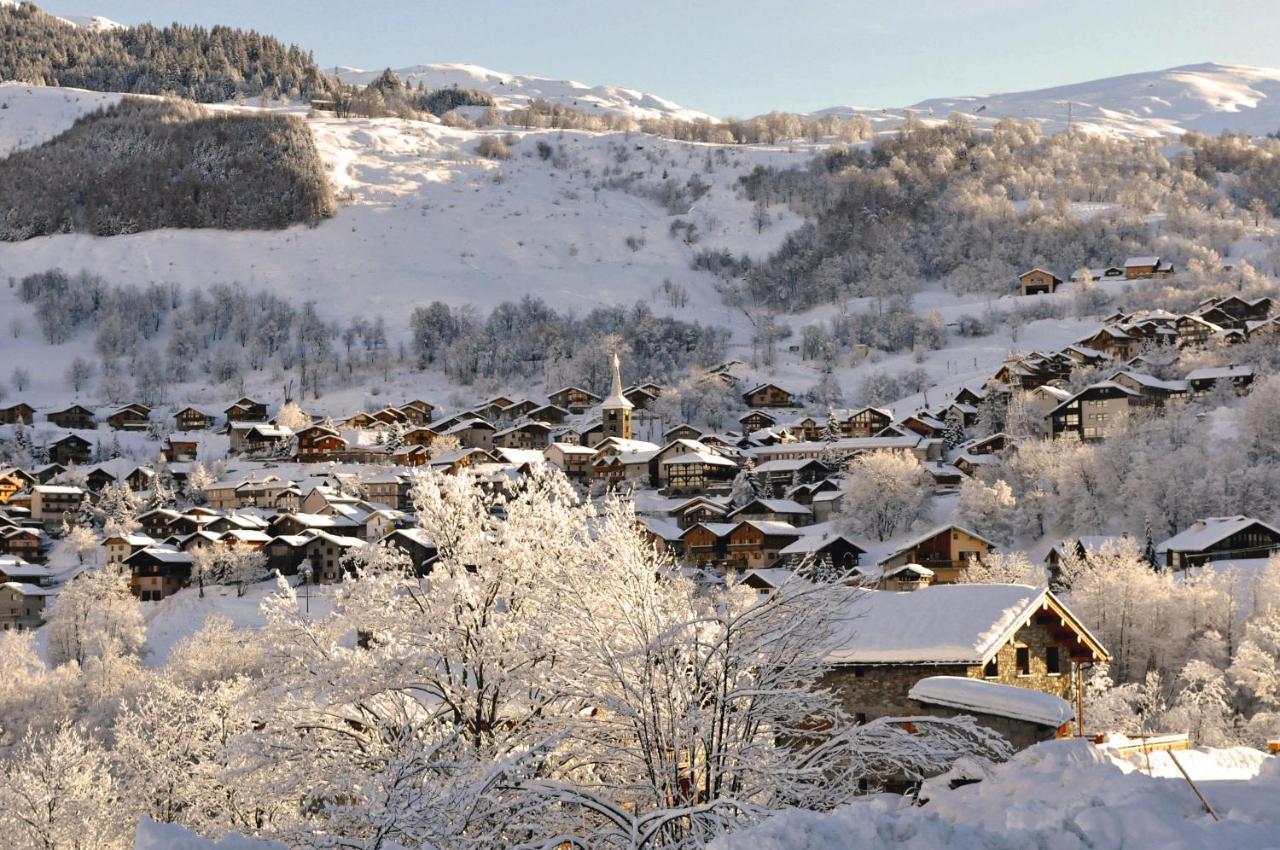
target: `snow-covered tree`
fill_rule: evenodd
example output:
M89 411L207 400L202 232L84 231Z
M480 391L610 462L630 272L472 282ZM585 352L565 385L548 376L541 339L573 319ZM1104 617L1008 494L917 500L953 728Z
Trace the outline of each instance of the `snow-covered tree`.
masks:
M82 666L91 658L140 654L145 641L145 628L139 606L129 590L129 574L118 566L83 571L64 586L51 605L46 618L50 661L56 665L74 661Z
M217 481L216 477L210 473L202 463L196 463L188 474L186 485L186 495L193 501L199 504L205 501L205 490Z
M956 521L1003 544L1009 543L1024 530L1019 520L1016 500L1009 484L1001 479L988 486L977 478L966 478L961 485L956 512Z
M107 535L116 535L131 534L139 528L137 516L139 504L138 498L124 482L110 482L102 488L96 506L96 510L102 520L104 531Z
M287 428L296 433L312 425L312 420L295 401L289 401L282 405L275 418L275 424L281 427Z
M874 452L860 455L851 462L842 500L842 521L854 533L865 535L883 541L906 529L925 515L932 489L932 479L910 452Z

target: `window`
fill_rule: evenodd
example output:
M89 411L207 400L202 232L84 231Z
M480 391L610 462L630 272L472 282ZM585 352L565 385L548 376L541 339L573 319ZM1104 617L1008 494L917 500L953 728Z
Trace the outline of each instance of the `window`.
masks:
M1030 676L1029 647L1017 647L1015 651L1017 672L1018 676Z
M985 678L998 678L999 673L998 664L998 659L993 658L985 665L983 673Z
M1046 670L1049 675L1060 675L1061 672L1059 647L1054 646L1046 648Z

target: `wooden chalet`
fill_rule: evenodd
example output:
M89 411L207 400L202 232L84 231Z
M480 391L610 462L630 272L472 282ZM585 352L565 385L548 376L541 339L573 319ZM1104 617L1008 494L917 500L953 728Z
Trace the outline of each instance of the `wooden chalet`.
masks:
M228 422L266 422L268 418L267 406L248 397L244 397L225 409L224 414Z
M158 601L174 594L188 583L191 577L192 559L190 553L169 547L156 546L139 550L125 559L124 563L131 571L130 590L140 601Z
M773 566L785 548L800 538L802 532L786 522L745 520L736 523L728 536L725 553L728 566L740 570L765 568Z
M548 395L549 401L554 405L575 414L581 414L602 401L602 397L585 389L575 386L567 386Z
M919 564L933 571L936 583L942 584L958 582L971 560L981 560L996 548L993 542L971 530L953 524L938 527L915 537L900 546L879 562L883 570L909 563Z
M1111 428L1124 421L1132 407L1142 404L1142 397L1138 391L1111 381L1104 381L1093 384L1059 404L1048 415L1051 425L1051 432L1054 438L1070 433L1082 440L1091 441L1103 439Z
M194 407L187 406L174 413L173 417L176 430L181 432L211 430L216 426L216 416Z
M738 421L745 433L749 433L770 428L777 424L777 418L763 410L756 409L738 417Z
M61 428L89 430L96 428L97 424L94 412L81 405L75 404L66 408L48 413L46 417L48 421Z
M1170 262L1164 261L1159 255L1131 257L1126 259L1124 264L1125 276L1127 280L1156 278L1169 276L1175 273L1174 267Z
M51 462L65 466L74 465L83 465L89 462L93 448L89 441L75 434L69 434L48 445L48 456Z
M864 407L841 416L840 421L842 436L853 438L867 438L875 436L892 423L892 415L887 409L872 407Z
M295 435L297 440L297 460L305 462L313 462L327 460L337 453L344 451L348 448L347 441L335 430L322 425L313 425L300 431Z
M745 404L753 408L788 407L795 406L795 399L792 393L772 383L764 383L756 386L741 395Z
M1156 546L1156 555L1167 567L1179 570L1206 565L1211 562L1264 559L1280 551L1280 530L1269 524L1246 516L1229 516L1204 518Z
M1018 279L1022 295L1052 294L1063 283L1062 279L1050 272L1041 268L1034 268L1019 274Z
M414 425L423 426L430 424L434 416L434 406L428 402L418 399L403 403L399 408Z
M145 405L134 403L125 406L108 415L106 422L112 430L138 431L145 431L150 423L150 408Z
M34 421L35 408L24 402L19 402L8 406L0 406L0 425L32 425Z

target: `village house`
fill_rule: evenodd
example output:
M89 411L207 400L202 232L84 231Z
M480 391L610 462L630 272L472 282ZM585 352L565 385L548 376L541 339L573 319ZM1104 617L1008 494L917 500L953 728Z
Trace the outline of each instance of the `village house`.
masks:
M192 559L189 552L165 546L155 546L137 551L124 560L124 565L130 569L130 591L141 601L159 601L175 593L187 584L191 577Z
M0 555L0 581L27 583L42 587L47 587L53 585L53 572L49 567L39 564L28 562L20 556L10 554Z
M1213 391L1219 383L1227 383L1232 387L1237 395L1245 395L1254 379L1254 369L1249 366L1230 365L1225 367L1213 367L1193 370L1186 375L1186 380L1189 384L1192 396L1201 397Z
M830 671L823 681L836 692L848 713L859 722L885 717L969 715L1019 747L1070 733L1071 704L1078 667L1107 661L1109 653L1050 591L1017 585L929 585L913 592L851 591L850 620L826 652Z
M294 435L289 428L257 421L241 420L229 420L227 431L229 439L229 451L234 454L256 454L260 455L278 452L285 453Z
M168 463L179 463L195 461L198 455L200 444L198 440L178 438L170 435L165 438L161 451L162 456Z
M528 449L542 451L548 445L551 431L550 427L544 423L533 421L528 421L494 433L492 445L496 448Z
M699 523L686 529L679 539L686 563L701 567L708 567L718 563L723 563L726 557L729 535L737 527L738 523Z
M1174 268L1171 263L1164 261L1158 256L1139 256L1127 258L1124 263L1125 278L1129 280L1171 276L1174 272Z
M773 383L765 383L756 386L741 395L745 404L752 408L787 407L795 406L795 400L793 394Z
M962 573L968 566L971 560L982 560L996 547L993 542L975 532L957 525L944 525L933 529L908 541L880 560L880 565L883 570L909 563L918 564L934 571L934 583L945 584L960 581Z
M1190 315L1178 316L1175 323L1178 344L1183 347L1200 347L1212 337L1222 332L1222 328L1198 316Z
M228 423L235 422L266 422L268 418L267 406L248 397L243 397L223 411Z
M771 567L777 562L783 550L801 537L801 532L786 522L748 520L738 522L729 533L726 548L727 566L739 570L755 569Z
M854 540L845 535L834 532L828 524L820 529L816 526L801 528L799 537L780 550L777 565L792 569L803 569L816 573L834 576L859 572L866 550Z
M327 460L334 454L345 450L348 446L347 442L335 429L326 427L322 425L313 425L296 432L297 448L297 460L305 462L313 462Z
M0 506L9 503L15 494L35 485L38 481L34 476L18 467L11 467L0 470Z
M327 584L341 581L344 568L342 562L345 555L354 549L364 545L361 541L352 537L340 536L323 531L313 531L309 539L304 546L304 550L313 570L312 581L317 584Z
M145 405L134 403L125 406L108 415L106 420L109 427L114 430L139 431L145 431L150 423L150 408Z
M487 450L493 448L493 438L497 429L484 419L474 417L463 420L451 426L442 432L458 439L460 447L466 449L470 448Z
M1110 429L1123 423L1129 414L1131 407L1141 404L1141 396L1139 392L1111 381L1104 381L1089 386L1060 404L1048 414L1052 434L1055 438L1072 432L1082 440L1091 441L1103 439Z
M43 532L39 529L23 526L8 528L0 528L0 552L21 558L30 562L37 563L42 561Z
M669 444L676 441L699 441L704 432L697 428L686 423L682 423L671 428L665 431L662 436L665 444Z
M596 454L595 450L589 447L574 444L559 442L552 442L543 451L544 457L552 464L561 470L571 481L583 481L591 477L593 460Z
M0 406L0 425L15 425L19 424L29 426L33 424L34 420L35 409L30 405L23 402L19 402L8 406Z
M793 526L803 526L813 523L813 513L811 509L790 499L766 499L756 498L730 512L727 516L730 521L739 521L752 520L787 523Z
M428 402L418 399L403 403L399 408L412 423L418 426L424 426L432 423L435 407Z
M102 544L106 552L108 565L116 565L121 564L130 556L144 548L156 545L157 541L151 537L144 534L117 534L110 535L103 539Z
M1155 549L1157 557L1166 567L1179 570L1206 565L1211 562L1262 559L1280 551L1280 530L1267 523L1245 516L1208 517L1198 520L1186 529L1158 544Z
M766 429L772 427L777 424L777 418L763 410L753 410L738 417L738 421L745 433L749 433Z
M216 419L214 415L193 407L187 406L176 412L173 416L176 430L183 432L205 430L210 430L216 425Z
M379 543L398 549L408 557L416 574L421 577L427 575L438 556L438 549L421 528L408 528L391 531Z
M58 528L66 517L76 515L86 495L80 487L53 485L38 485L32 488L31 511L32 518L43 523L46 529Z
M46 416L47 420L61 428L91 430L96 428L97 423L93 411L81 405L75 404L57 411L50 412Z
M1038 268L1034 268L1019 274L1018 279L1022 295L1052 294L1064 282L1051 272Z
M7 581L0 584L0 631L22 631L36 628L43 624L45 606L57 592L55 589L18 581Z
M887 409L872 407L866 407L850 412L842 416L840 420L842 436L853 438L862 438L873 437L892 423L892 415Z

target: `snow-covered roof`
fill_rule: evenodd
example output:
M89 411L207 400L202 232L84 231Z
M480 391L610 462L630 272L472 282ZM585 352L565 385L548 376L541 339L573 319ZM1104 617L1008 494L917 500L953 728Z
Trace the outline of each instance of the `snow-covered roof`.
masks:
M1268 529L1280 539L1280 530L1264 522L1247 516L1238 515L1223 517L1210 517L1198 520L1186 529L1158 544L1156 548L1156 552L1198 552L1206 549L1223 540L1256 524Z
M895 568L890 569L883 572L884 577L891 577L903 573L911 573L923 577L933 577L936 573L932 570L917 563L907 563Z
M714 453L701 451L683 453L672 458L664 459L661 463L665 466L680 464L701 463L710 466L723 466L732 467L736 465L733 461Z
M1071 705L1065 700L1055 695L1027 688L962 677L936 676L923 678L910 689L908 696L920 702L1022 720L1056 728L1068 723L1073 717Z
M827 661L834 664L983 664L994 654L1044 601L1049 591L1024 585L954 584L934 585L910 592L862 591L850 602L850 618L838 626L827 656Z
M24 596L48 596L55 595L59 590L55 588L43 587L34 584L10 581L12 582L5 582L3 586L16 591Z
M1251 366L1230 365L1225 367L1205 368L1193 370L1187 374L1186 379L1190 381L1205 380L1215 380L1227 378L1250 377L1255 373Z
M994 547L995 542L972 530L957 524L947 524L937 526L897 546L885 559L886 560L920 545L938 535L951 530L958 531Z
M1160 256L1136 256L1127 258L1124 263L1125 268L1140 266L1155 266L1159 264Z

